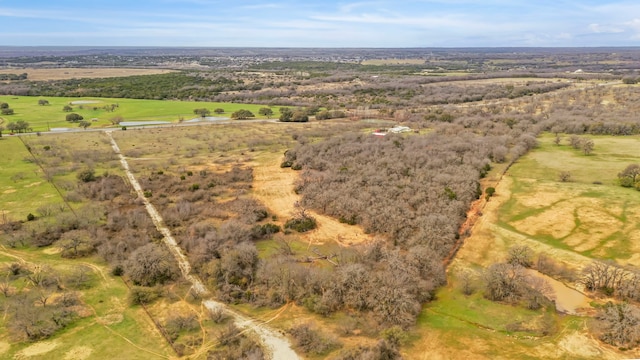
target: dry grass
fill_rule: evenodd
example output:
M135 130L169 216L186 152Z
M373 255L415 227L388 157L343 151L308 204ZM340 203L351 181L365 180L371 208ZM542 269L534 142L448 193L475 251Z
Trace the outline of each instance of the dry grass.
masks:
M288 168L281 168L279 163L283 160L280 154L270 154L262 161L254 165L254 176L253 187L255 197L267 206L272 214L276 214L279 219L285 219L290 218L295 209L293 205L302 198L294 192L294 183L300 173ZM340 245L353 245L371 240L372 236L365 233L360 226L354 226L342 223L335 219L312 211L307 211L317 220L318 228L305 234L301 234L300 238L312 245L319 245L334 241Z
M175 71L164 69L143 69L121 68L61 68L53 69L29 68L19 69L4 69L0 70L0 74L17 74L28 73L28 80L35 81L61 80L87 78L101 78L122 77L138 75L150 75L170 73Z

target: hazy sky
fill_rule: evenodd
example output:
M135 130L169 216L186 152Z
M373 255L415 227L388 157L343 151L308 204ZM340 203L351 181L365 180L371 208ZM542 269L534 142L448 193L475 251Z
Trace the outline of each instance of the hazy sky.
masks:
M431 47L540 46L640 46L640 1L573 0L407 0L356 1L312 0L303 1L285 0L262 1L244 0L87 0L83 1L61 0L0 0L0 45L167 46L310 47Z

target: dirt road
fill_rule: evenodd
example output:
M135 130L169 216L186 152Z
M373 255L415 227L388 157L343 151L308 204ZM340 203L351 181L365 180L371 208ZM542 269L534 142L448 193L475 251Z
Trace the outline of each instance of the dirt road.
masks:
M164 236L163 241L174 256L180 267L182 274L192 285L192 289L199 297L204 298L210 297L211 294L199 278L195 275L191 273L191 266L186 256L177 243L171 232L165 225L162 217L153 204L145 197L142 189L138 181L130 170L127 160L120 150L110 131L106 131L114 151L119 157L122 166L132 186L138 195L139 198L143 200L145 207L159 232ZM293 351L289 342L283 335L267 326L234 311L224 304L210 298L203 301L204 306L211 311L215 309L222 309L226 312L233 318L235 323L238 328L251 330L258 336L265 352L273 359L291 360L299 358L295 352Z

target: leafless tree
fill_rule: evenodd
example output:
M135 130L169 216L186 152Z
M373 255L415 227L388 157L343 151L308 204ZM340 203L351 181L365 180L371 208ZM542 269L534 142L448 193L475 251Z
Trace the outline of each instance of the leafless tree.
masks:
M604 341L612 345L629 348L637 346L640 342L640 309L627 303L622 303L618 304L608 303L601 312L597 316L601 330L600 338Z
M532 266L533 260L533 252L529 246L523 245L514 245L508 250L507 261L510 264L515 265L519 265L523 267L528 268Z

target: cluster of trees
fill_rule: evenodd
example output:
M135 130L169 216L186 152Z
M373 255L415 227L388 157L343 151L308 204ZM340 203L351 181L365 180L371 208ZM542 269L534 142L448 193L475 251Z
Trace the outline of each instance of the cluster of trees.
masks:
M78 291L91 286L92 276L91 271L82 266L76 266L73 271L66 275L47 266L29 263L20 263L16 262L8 265L2 272L2 280L0 284L0 290L3 296L0 300L0 305L5 311L5 317L8 333L14 341L36 341L48 338L80 318L87 309L83 304Z
M316 120L324 120L338 118L342 118L346 117L346 113L344 111L338 110L323 110L318 112L315 116Z
M273 111L272 109L267 107L262 107L264 108L260 108L258 113L263 116L265 116L268 118L269 118L273 115Z
M67 114L65 118L67 122L78 122L84 119L84 117L83 116L76 113L69 113L71 114Z
M280 114L279 121L284 122L307 122L309 119L308 113L306 110L302 109L293 110L289 108L284 108L280 108Z
M27 122L23 120L17 120L19 121L7 123L6 130L9 131L13 133L20 133L27 132L31 130L30 124Z
M285 162L291 163L293 168L304 169L295 190L303 196L302 205L332 216L362 225L367 232L387 235L395 244L412 245L426 245L439 254L446 254L458 236L457 230L463 219L470 203L480 195L478 181L481 169L487 165L492 152L499 143L493 144L471 133L462 133L452 137L434 136L403 136L390 134L381 139L360 132L337 135L323 142L301 144L285 154Z
M0 102L0 114L3 115L12 115L14 114L14 110L11 108L10 108L9 104L4 102Z
M205 108L198 108L193 110L194 114L195 114L203 118L208 116L212 113L211 112L209 109Z
M609 302L598 313L596 317L595 331L599 334L600 339L609 344L626 348L633 348L640 345L640 308L636 305L640 300L640 270L622 267L612 262L605 262L595 261L583 269L580 280L587 290L614 297L625 302L613 303Z
M626 187L632 187L640 191L640 164L629 164L623 171L618 174L618 178L621 186Z
M28 74L27 73L24 73L20 74L0 74L0 81L14 81L25 80L28 78Z
M241 120L243 120L255 117L255 116L251 111L243 109L241 109L232 113L231 116L232 119Z
M131 76L125 77L93 79L73 79L43 82L31 82L26 85L15 86L11 84L0 86L0 93L16 95L43 96L82 96L116 98L161 99L206 99L222 91L232 91L241 90L246 88L242 81L238 81L222 76L210 77L205 74L196 72L176 72L165 74Z
M577 150L581 150L585 155L589 155L593 152L595 145L594 141L592 139L578 136L574 134L569 137L569 143L571 147ZM554 141L557 146L560 142L560 139L557 133Z
M633 269L628 269L611 262L605 262L595 261L583 269L580 281L587 290L594 292L600 292L608 296L613 296L622 300L640 302L640 271Z

